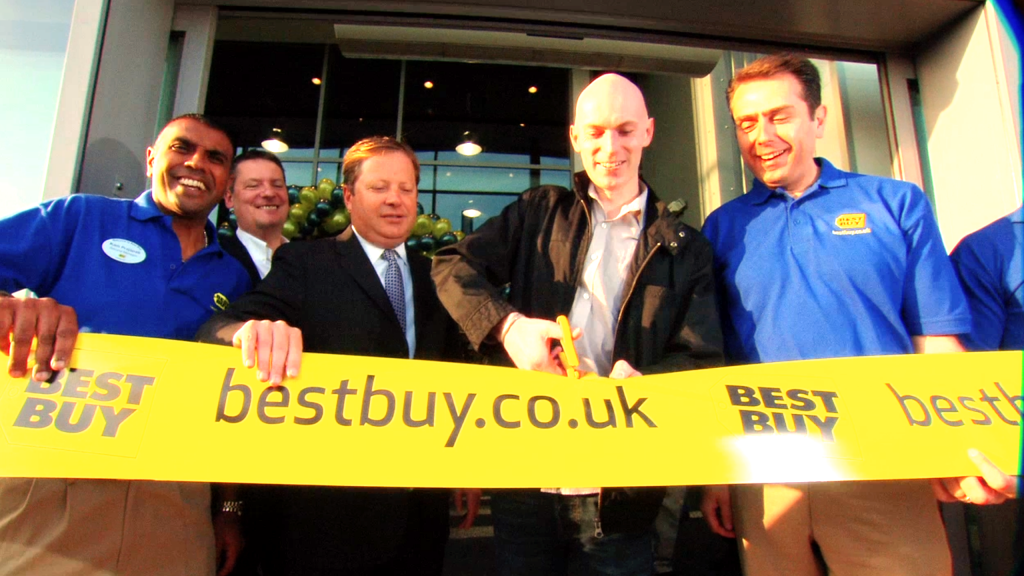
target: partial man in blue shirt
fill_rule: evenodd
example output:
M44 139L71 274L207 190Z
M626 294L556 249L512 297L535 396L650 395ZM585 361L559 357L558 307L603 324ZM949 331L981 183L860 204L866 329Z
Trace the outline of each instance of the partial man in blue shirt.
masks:
M961 337L966 348L973 351L1010 350L1024 350L1024 208L1020 207L1010 214L965 237L950 254L967 299L972 315L971 331Z
M960 337L966 348L971 351L1024 350L1024 208L1020 208L963 238L950 255L971 310L972 324L970 332ZM1001 553L990 555L985 562L999 573L1024 574L1024 509L1017 500L1013 499L1000 506L976 511L980 541L985 551L998 550ZM1016 495L1019 478L1006 477L1006 496ZM1002 565L992 566L993 562L1002 562ZM1019 389L1010 394L1020 394Z
M227 134L200 115L186 115L168 122L146 154L147 173L154 186L133 201L76 194L0 220L0 317L0 329L10 377L28 377L27 363L33 338L38 340L31 377L35 381L60 380L79 331L191 340L206 318L252 287L244 267L218 247L216 231L207 217L224 195L234 148ZM208 485L199 483L0 478L0 574L38 574L213 575L217 566ZM41 298L16 298L7 293L27 288Z
M826 115L818 71L810 61L793 55L770 55L737 72L727 91L740 151L757 180L751 191L709 215L703 231L713 245L727 355L736 364L850 356L962 351L956 335L970 331L969 312L924 193L910 183L844 172L815 155L816 141L824 135ZM746 575L890 574L949 575L952 563L934 492L927 481L753 485L707 489L703 509L715 532L739 536ZM957 482L949 479L947 489L968 498Z

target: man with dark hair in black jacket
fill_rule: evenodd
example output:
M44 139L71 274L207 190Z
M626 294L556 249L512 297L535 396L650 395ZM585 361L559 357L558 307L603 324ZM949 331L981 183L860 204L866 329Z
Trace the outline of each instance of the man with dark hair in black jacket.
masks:
M554 318L567 314L575 331L582 370L616 378L722 365L722 338L715 304L710 244L695 230L680 222L638 176L642 150L652 141L654 125L638 87L620 75L606 74L593 81L580 95L570 135L573 148L581 154L586 171L576 174L574 190L546 185L526 191L520 199L461 242L437 253L432 273L441 301L478 349L493 352L521 369L566 374L551 346L562 334ZM653 522L664 494L664 489L602 489L597 487L502 491L492 497L496 546L501 574L562 574L581 562L598 574L650 574L653 569L652 546ZM508 301L500 296L503 285L510 284Z

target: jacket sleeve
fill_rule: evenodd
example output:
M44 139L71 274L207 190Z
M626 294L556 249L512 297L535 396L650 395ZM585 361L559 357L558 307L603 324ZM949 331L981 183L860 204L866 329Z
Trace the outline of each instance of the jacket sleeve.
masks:
M501 297L501 288L510 282L520 241L522 237L528 193L524 193L516 202L508 206L497 216L487 221L481 228L458 243L440 250L433 259L432 274L441 302L465 333L473 347L478 350L497 324L516 309Z
M650 374L719 367L724 366L724 349L722 332L717 302L712 252L710 244L701 237L701 241L690 244L686 269L689 275L687 290L683 295L684 303L677 308L676 317L672 319L673 331L662 357L653 364L637 368L641 373Z

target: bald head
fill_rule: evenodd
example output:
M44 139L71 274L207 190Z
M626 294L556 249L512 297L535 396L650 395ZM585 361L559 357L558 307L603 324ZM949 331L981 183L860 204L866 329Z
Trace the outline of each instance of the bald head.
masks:
M609 73L601 76L592 81L580 94L576 104L574 124L580 124L582 115L584 121L603 109L613 109L622 114L627 114L633 117L647 119L648 113L643 95L639 88L632 82L624 77L613 73Z
M643 95L637 86L622 76L615 74L605 74L596 79L581 92L576 104L574 124L570 128L570 137L574 149L581 154L585 169L603 202L606 198L613 208L630 201L639 194L639 166L643 148L650 144L654 130L654 120L649 118Z

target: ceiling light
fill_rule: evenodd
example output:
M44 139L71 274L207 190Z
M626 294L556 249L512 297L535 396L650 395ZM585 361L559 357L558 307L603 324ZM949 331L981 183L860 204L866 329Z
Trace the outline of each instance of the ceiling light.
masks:
M477 138L472 132L467 131L464 132L462 142L455 147L455 150L460 154L466 156L473 156L478 154L482 151L482 147L477 142Z
M471 218L475 218L481 216L482 212L480 210L473 208L469 208L462 211L462 215Z
M311 81L313 84L318 86L321 85L322 81L320 78L315 77L311 79Z
M263 140L261 144L264 149L270 152L279 154L287 151L290 148L284 140L283 133L279 128L273 128L268 135L266 139Z
M538 88L535 86L531 86L528 88L528 92L532 94L534 94L538 92Z
M428 80L429 81L424 82L424 86L426 89L430 89L434 87L434 83L433 82Z

